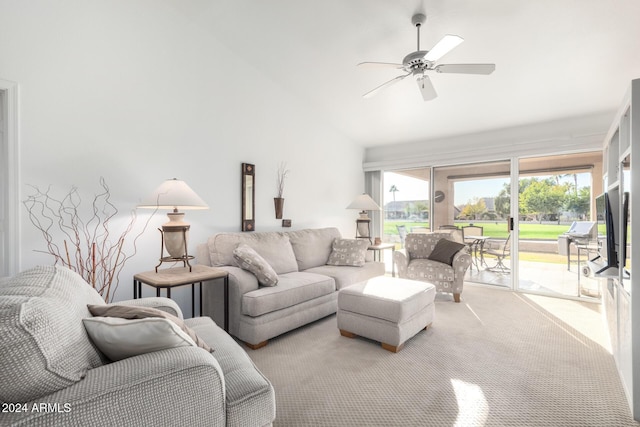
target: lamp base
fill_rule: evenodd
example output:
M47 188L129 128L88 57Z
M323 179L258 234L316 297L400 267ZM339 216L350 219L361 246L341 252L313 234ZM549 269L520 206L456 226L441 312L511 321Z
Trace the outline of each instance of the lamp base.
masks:
M356 238L364 238L368 239L372 243L371 237L370 226L370 218L365 219L359 218L356 221Z
M183 267L189 267L189 272L193 271L189 260L196 258L188 254L187 249L187 237L190 226L188 224L184 225L176 225L173 220L163 226L162 229L158 229L162 235L161 250L161 255L158 263L155 267L156 274L158 271L158 267L165 262L183 262ZM165 256L164 251L166 246L169 256Z

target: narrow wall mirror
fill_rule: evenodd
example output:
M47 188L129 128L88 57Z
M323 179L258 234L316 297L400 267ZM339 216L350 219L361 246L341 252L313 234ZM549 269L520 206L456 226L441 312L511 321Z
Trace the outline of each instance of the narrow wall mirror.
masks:
M254 231L255 227L255 165L246 163L242 163L242 231Z

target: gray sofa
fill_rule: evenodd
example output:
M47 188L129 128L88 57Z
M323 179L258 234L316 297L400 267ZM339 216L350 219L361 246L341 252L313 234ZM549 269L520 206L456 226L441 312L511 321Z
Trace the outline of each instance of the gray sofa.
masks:
M229 272L229 333L243 341L251 348L255 349L266 345L269 339L337 312L337 291L347 286L385 273L384 263L372 261L371 253L363 267L326 265L332 250L334 240L342 236L337 228L324 228L279 232L221 233L210 237L206 243L197 246L197 263L223 268ZM233 256L233 251L241 243L250 246L272 266L278 276L278 285L271 287L261 286L253 274L239 267ZM220 302L222 298L219 286L203 286L203 313L211 317L220 312Z
M189 319L184 322L215 350L212 354L199 347L179 347L139 355L111 363L93 346L81 319L91 317L87 304L104 305L102 298L79 275L65 268L48 266L31 269L11 278L0 280L0 399L7 411L0 413L0 425L49 426L91 425L130 426L184 425L195 426L269 426L275 418L275 400L273 386L257 369L242 348L208 317ZM145 298L116 304L151 306L181 317L180 308L167 298Z

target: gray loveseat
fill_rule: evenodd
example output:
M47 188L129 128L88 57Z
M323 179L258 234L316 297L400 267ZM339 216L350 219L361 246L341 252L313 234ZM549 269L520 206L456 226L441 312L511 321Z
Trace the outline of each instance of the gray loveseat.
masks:
M219 267L229 272L229 332L254 349L265 346L269 339L337 312L337 291L347 286L385 273L384 263L367 260L363 266L344 266L326 265L332 250L334 240L342 236L337 228L325 228L280 232L222 233L210 237L206 243L197 247L197 263ZM233 256L234 249L241 243L248 245L267 261L278 275L278 284L272 287L261 286L253 274L239 267ZM212 317L220 308L221 295L219 286L203 286L203 312Z
M91 316L86 304L105 305L104 301L79 275L65 268L48 266L28 270L14 277L0 280L0 400L7 412L0 412L0 425L43 426L99 425L110 426L259 426L270 425L275 417L275 400L273 387L254 365L244 350L208 317L188 319L184 322L215 350L212 354L198 347L180 347L148 353L109 363L92 343L81 320ZM145 298L116 304L151 306L181 317L180 308L167 298Z

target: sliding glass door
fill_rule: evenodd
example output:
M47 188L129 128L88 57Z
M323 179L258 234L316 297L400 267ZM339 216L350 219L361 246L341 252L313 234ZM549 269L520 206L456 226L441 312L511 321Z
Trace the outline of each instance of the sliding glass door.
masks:
M430 180L431 168L422 168L388 171L383 174L383 222L384 226L383 235L383 242L394 243L398 249L404 247L404 238L408 232L427 231L430 227Z
M594 225L596 196L602 193L602 156L599 151L573 154L514 159L466 164L388 171L384 173L383 194L384 242L395 242L397 249L403 247L405 233L438 231L450 233L452 239L468 244L473 263L466 275L465 281L534 293L572 298L599 298L600 290L586 261L597 254L597 229Z
M468 245L472 256L472 264L467 274L467 281L511 288L511 242L509 229L510 207L510 185L511 169L509 160L440 167L434 168L433 181L434 185L433 224L433 231L449 232L453 238Z
M519 203L519 230L518 255L519 271L518 290L570 297L599 298L600 294L597 281L588 267L587 260L597 255L597 229L593 209L595 197L602 192L601 175L601 152L519 159L518 199Z

